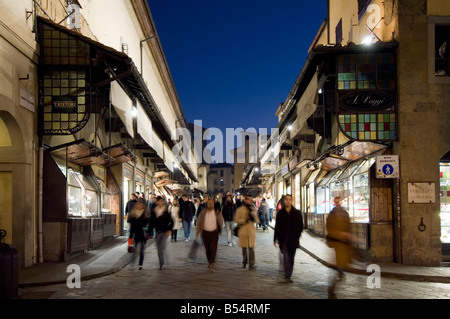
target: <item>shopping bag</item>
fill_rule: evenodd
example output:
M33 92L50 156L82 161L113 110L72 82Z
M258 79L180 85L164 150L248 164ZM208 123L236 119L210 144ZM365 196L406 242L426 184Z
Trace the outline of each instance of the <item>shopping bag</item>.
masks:
M200 244L198 240L194 240L188 254L188 258L193 260L194 259L196 258L199 246L200 246Z
M133 244L133 240L132 238L128 238L128 253L133 253L135 250Z

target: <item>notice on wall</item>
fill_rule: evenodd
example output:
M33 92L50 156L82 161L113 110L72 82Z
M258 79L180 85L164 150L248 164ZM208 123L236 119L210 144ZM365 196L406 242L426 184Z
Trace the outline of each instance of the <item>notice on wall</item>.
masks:
M408 183L408 203L416 204L417 203L435 203L435 183Z
M386 178L399 178L399 159L398 155L383 155L381 156L377 156L376 159L376 171L377 169L376 177L381 179Z

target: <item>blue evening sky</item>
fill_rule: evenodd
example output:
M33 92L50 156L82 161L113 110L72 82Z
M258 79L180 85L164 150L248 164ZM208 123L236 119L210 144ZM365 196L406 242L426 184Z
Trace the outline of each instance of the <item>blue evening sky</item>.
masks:
M225 128L265 128L269 130L277 125L276 109L280 103L285 101L307 58L307 52L320 26L327 14L327 1L285 0L148 0L149 5L176 88L187 121L202 120L205 128L216 127L222 129L225 135Z

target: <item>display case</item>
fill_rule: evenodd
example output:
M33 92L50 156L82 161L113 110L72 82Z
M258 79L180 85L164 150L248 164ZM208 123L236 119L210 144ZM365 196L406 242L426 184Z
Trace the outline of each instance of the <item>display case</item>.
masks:
M111 195L112 197L111 193L102 180L98 180L101 192L101 213L111 213L111 199L112 201Z
M77 178L82 186L82 191L84 203L84 217L99 217L98 206L98 193L95 187L89 178L81 174L77 174Z
M68 213L69 217L83 217L82 200L82 189L76 177L76 173L71 170L69 170L67 174L68 187L67 191L68 197Z
M450 163L441 163L440 166L440 207L441 229L441 242L446 244L450 243Z

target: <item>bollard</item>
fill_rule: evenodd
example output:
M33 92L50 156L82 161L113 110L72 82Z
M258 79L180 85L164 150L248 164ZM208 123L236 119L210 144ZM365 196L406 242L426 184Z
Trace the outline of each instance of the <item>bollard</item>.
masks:
M18 298L18 254L16 249L14 246L4 243L0 243L0 299L14 299ZM6 230L0 230L0 242L6 235Z

